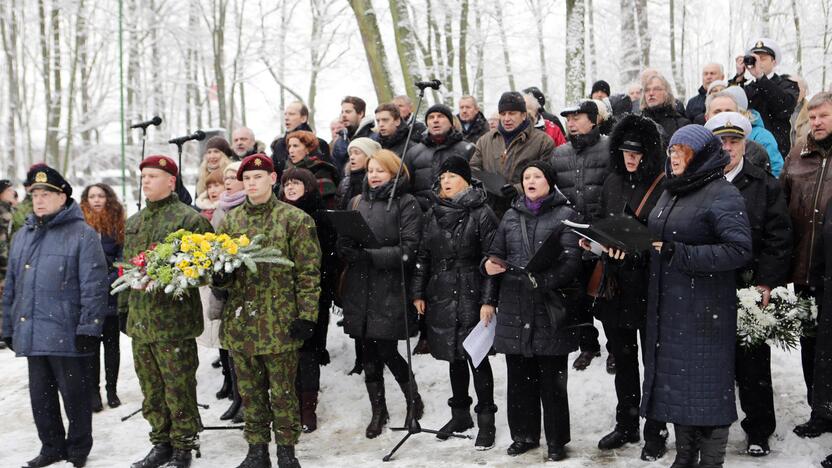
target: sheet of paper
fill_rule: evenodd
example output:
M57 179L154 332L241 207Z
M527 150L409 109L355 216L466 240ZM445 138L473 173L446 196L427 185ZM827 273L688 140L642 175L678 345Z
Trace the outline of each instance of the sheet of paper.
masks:
M496 325L496 317L493 317L488 326L484 326L484 322L480 321L472 330L463 342L463 346L470 356L473 364L476 368L488 354L494 342Z
M590 246L591 252L597 256L602 256L605 247L601 244L588 236L587 235L575 230L571 230L576 234L584 238L590 242Z

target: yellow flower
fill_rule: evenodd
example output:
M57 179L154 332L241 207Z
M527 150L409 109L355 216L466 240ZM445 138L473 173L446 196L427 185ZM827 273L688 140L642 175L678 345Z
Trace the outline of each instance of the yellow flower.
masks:
M241 247L246 247L246 246L250 245L250 239L244 234L237 239L237 241Z
M193 243L195 244L199 244L204 241L204 236L200 234L194 234L190 236L189 236L188 240Z
M206 233L203 235L205 240L209 242L212 242L216 240L217 239L217 235L214 233L209 233L211 232L207 233Z
M204 240L199 243L199 245L201 252L206 253L210 252L212 247L211 246L210 242Z
M212 264L211 260L207 260L202 263L202 268L207 270L208 269L212 266Z
M183 272L185 276L185 277L191 279L195 279L199 276L196 268L190 267L183 269Z
M177 268L178 268L183 271L190 266L190 262L187 260L182 260L176 264Z
M194 247L193 243L183 240L180 245L180 251L186 253L193 249Z
M206 256L203 252L199 251L194 251L193 256L193 257L196 261L200 261L206 258Z
M224 243L230 240L232 238L226 234L222 234L218 236L216 240L221 243Z
M238 252L238 246L234 241L230 240L229 240L225 242L224 242L222 246L224 250L228 253L232 255L236 255Z

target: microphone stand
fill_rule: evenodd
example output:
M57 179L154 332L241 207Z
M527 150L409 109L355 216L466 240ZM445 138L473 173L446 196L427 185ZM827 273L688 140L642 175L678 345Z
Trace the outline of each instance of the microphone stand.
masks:
M140 127L142 131L142 136L141 140L142 142L141 157L140 162L144 160L146 147L146 143L147 127L142 126L144 127ZM139 185L137 205L139 212L142 208L142 204L141 199L142 199L141 180L141 173L139 176L139 182L138 187Z
M404 257L400 255L400 284L402 295L402 307L404 318L407 364L410 377L407 393L408 405L413 405L415 390L415 376L413 372L408 317L408 302L407 304ZM407 431L404 436L382 460L386 462L391 460L393 456L404 443L413 435L421 433L426 433L470 440L470 436L443 432L436 430L422 428L414 416L407 427L395 427L390 429L394 431ZM403 149L400 167L398 168L388 200L386 210L390 211L399 181L403 172L407 155L407 150L412 137L414 119L409 125L409 130ZM413 115L417 116L423 101L425 88L419 87L419 99ZM398 242L401 247L402 242L400 219L397 217Z

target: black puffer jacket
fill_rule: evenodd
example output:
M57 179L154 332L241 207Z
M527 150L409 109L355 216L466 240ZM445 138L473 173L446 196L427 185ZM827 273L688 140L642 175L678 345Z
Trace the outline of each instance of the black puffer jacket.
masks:
M420 143L413 147L406 162L412 182L412 192L419 202L423 211L427 211L431 204L431 196L432 188L437 177L439 168L449 157L455 155L469 161L475 150L475 146L464 140L462 134L452 129L442 143L437 143L426 133Z
M479 138L490 130L490 127L487 120L481 112L478 112L473 121L467 127L467 131L464 121L463 124L463 128L462 132L465 140L475 145ZM461 117L459 122L462 122ZM458 119L459 115L457 115Z
M412 284L413 298L426 300L427 335L431 354L434 358L449 361L465 358L462 342L480 319L479 311L482 304L496 305L496 280L479 272L479 263L490 246L497 228L497 218L486 203L486 193L479 183L476 184L453 200L443 199L431 191L433 204L425 217L417 262Z
M659 124L663 131L663 137L665 141L669 141L673 134L680 128L691 123L679 110L675 105L662 105L650 108L646 108L642 110L642 115L649 118Z
M812 413L820 415L823 419L832 420L832 313L828 312L832 310L832 202L826 205L824 222L822 228L823 239L821 245L824 259L818 263L825 263L825 271L823 277L823 286L824 294L821 303L817 305L824 313L819 314L818 320L816 354L814 359L815 367L815 378L813 386Z
M387 211L387 200L393 185L391 181L375 190L365 186L356 208L364 218L382 247L377 249L366 249L369 257L348 266L342 297L344 320L344 332L355 338L397 340L406 338L405 325L402 315L402 294L399 262L405 257L405 285L409 284L413 265L415 260L420 238L422 213L414 197L406 192L406 184L399 183L391 210ZM408 317L411 322L410 330L416 332L415 311L408 296ZM401 244L399 244L399 226L401 231Z
M721 150L719 141L715 139L701 152L696 154L688 170L701 179L684 191L674 190L672 177L666 184L666 190L650 214L649 229L653 238L664 243L661 254L652 249L644 361L645 370L641 415L655 420L690 426L728 425L737 419L735 403L735 362L737 307L735 273L751 259L751 231L745 211L745 203L739 191L721 175L729 157ZM670 174L669 161L666 165L666 174Z
M409 131L409 127L403 122L392 135L386 137L377 133L370 137L379 142L383 149L389 150L393 152L402 159L405 145ZM418 142L419 136L414 129L412 139L408 147L408 152Z
M601 135L598 129L594 128L589 134L569 137L569 143L557 147L551 159L551 164L557 174L556 183L557 187L568 199L578 213L582 215L585 221L589 222L597 218L601 211L600 207L601 189L609 172L608 165L610 156L608 137Z
M502 219L488 253L516 265L526 265L531 258L526 252L522 238L521 217L526 219L530 247L535 252L553 231L558 233L562 250L558 259L551 263L551 268L535 274L538 287L533 289L529 281L518 274L510 271L501 275L500 279L496 335L493 347L497 352L527 356L544 355L566 355L578 348L578 327L566 327L575 317L561 298L553 305L562 309L566 308L567 320L556 329L551 322L544 303L544 290L557 291L572 285L581 268L581 256L578 245L578 236L562 224L562 220L578 221L578 214L569 207L566 198L556 191L546 197L538 215L534 215L525 205L523 196L518 196Z
M604 182L601 200L601 218L623 214L626 206L634 213L658 176L663 176L664 153L659 129L652 120L633 114L626 114L610 135L610 174ZM627 255L623 262L611 260L609 256L603 255L605 282L613 286L614 295L607 299L597 298L594 313L606 326L635 329L644 327L647 305L647 288L649 281L649 251ZM623 152L619 149L628 134L637 134L644 148L640 165L635 173L629 173L624 165ZM646 225L650 212L663 192L662 179L655 188L639 213L639 220Z
M740 271L739 285L743 287L753 285L765 285L772 288L787 284L790 269L793 243L791 222L785 198L779 183L774 177L746 160L740 172L732 181L733 185L738 188L745 200L751 230L753 249L753 257L750 263Z
M340 182L337 189L337 210L347 210L351 200L362 192L364 184L365 184L366 170L363 169L358 171L352 172L346 175Z

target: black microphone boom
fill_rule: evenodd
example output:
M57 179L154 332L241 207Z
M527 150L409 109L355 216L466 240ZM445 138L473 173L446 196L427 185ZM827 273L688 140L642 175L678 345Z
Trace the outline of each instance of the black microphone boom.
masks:
M162 122L162 117L156 116L149 120L144 122L136 123L129 128L134 129L138 128L145 129L150 126L159 126Z
M441 84L442 83L438 80L434 79L433 80L425 81L420 81L415 83L415 86L420 89L432 88L433 89L438 90Z
M171 144L181 145L185 143L193 140L200 141L205 139L206 135L203 131L197 129L193 134L171 139L172 140L167 141Z

